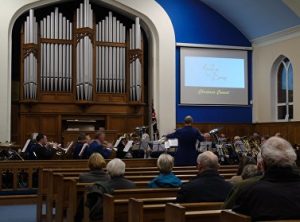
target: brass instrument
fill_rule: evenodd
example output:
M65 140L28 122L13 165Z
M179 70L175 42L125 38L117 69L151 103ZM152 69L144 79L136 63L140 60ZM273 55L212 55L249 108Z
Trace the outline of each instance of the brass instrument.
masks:
M255 158L256 158L258 154L261 150L259 141L256 141L258 140L252 137L244 137L241 139L243 143L244 144L247 151L247 155L252 157Z

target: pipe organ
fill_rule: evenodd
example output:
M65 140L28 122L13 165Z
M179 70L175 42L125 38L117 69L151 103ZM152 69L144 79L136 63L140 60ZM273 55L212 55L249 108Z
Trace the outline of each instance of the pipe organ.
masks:
M36 122L37 127L30 129L23 128L20 133L20 141L24 141L33 130L47 133L48 129L41 126L39 122L45 115L53 116L59 130L51 133L57 141L61 141L64 133L62 119L72 117L88 119L99 115L106 122L104 126L107 130L112 130L117 133L128 132L140 125L147 125L146 119L147 113L144 95L144 35L142 31L139 18L126 18L109 10L99 15L97 10L100 6L93 5L88 0L84 0L69 12L65 14L59 6L53 8L45 13L39 13L39 9L30 9L29 14L22 22L22 28L20 32L21 39L20 84L20 118L21 124L27 125L28 118ZM119 125L116 120L120 121Z
M40 22L40 59L41 63L40 78L41 91L49 91L70 92L72 87L72 23L64 17L61 12L60 14L57 7L54 12L47 16L43 18Z
M23 38L24 46L24 53L23 68L24 72L23 79L23 87L24 99L36 99L37 95L37 62L38 44L37 46L38 41L37 24L36 19L34 16L34 11L30 10L25 22L24 23L24 40Z
M126 77L125 73L126 67L126 28L115 16L114 18L110 11L108 16L103 20L99 22L96 26L96 46L97 44L96 53L96 92L124 93L126 86ZM109 47L107 45L108 41L114 43L114 45Z

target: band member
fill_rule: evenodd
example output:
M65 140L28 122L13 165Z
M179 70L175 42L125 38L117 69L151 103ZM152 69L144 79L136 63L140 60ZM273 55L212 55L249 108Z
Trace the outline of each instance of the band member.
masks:
M112 145L106 142L105 139L105 132L101 131L98 131L95 136L95 140L91 142L91 143L87 149L86 148L83 156L86 158L88 158L90 157L92 153L96 152L101 154L105 159L109 158L112 152L111 147Z
M195 165L196 163L197 154L197 150L195 149L197 140L201 142L203 141L203 138L198 129L192 127L193 118L190 116L186 116L184 120L185 125L182 129L177 129L174 133L167 135L168 140L169 139L176 138L178 139L178 146L177 150L175 154L175 160L174 162L175 166L191 165Z
M77 142L76 142L73 154L73 159L80 159L80 158L79 154L83 146L86 142L86 135L83 133L81 133L78 137Z
M216 155L217 151L216 146L214 142L213 143L212 138L210 134L208 133L204 133L203 136L204 140L199 144L200 146L198 150L200 154L201 153L207 151L211 151L215 153Z
M53 155L55 155L55 153L56 149L53 148L48 145L47 136L41 133L39 133L36 138L36 144L34 149L34 153L35 153L38 160L47 160L52 159Z

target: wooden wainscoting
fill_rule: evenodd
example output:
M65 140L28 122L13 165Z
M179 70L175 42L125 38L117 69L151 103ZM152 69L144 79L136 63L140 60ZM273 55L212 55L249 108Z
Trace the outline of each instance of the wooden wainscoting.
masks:
M224 133L228 138L232 138L237 135L242 136L246 136L251 135L255 132L257 132L261 135L266 136L273 136L277 132L281 133L282 137L288 140L292 144L300 144L300 121L296 121L294 122L276 122L258 123L250 124L218 123L194 123L194 127L198 128L202 133L207 132L213 129L222 127L222 130L220 132ZM177 123L177 127L182 127L184 123Z
M262 135L267 135L271 136L275 135L275 133L279 132L283 138L287 139L291 144L300 144L300 121L295 121L297 122L277 122L261 123L257 123L253 124L253 131L258 132Z

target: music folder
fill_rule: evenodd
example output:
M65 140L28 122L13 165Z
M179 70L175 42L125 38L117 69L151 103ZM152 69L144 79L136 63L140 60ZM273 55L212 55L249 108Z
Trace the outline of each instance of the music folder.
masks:
M118 138L113 147L116 148L117 148L121 141L121 140L125 138L126 137L122 136Z
M174 147L178 147L178 139L174 138L176 139L169 139L164 143L166 144L164 144L166 149L168 149Z
M128 152L130 148L131 148L133 144L133 140L129 140L125 146L123 150L124 152Z

